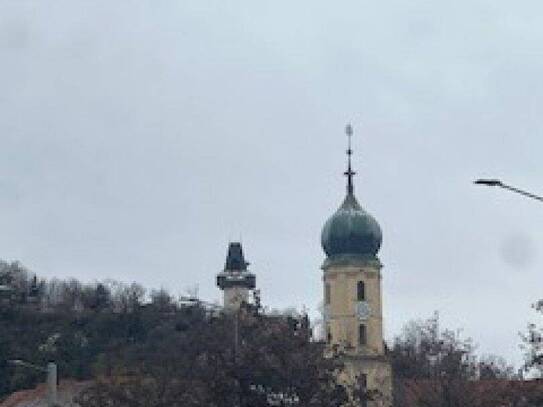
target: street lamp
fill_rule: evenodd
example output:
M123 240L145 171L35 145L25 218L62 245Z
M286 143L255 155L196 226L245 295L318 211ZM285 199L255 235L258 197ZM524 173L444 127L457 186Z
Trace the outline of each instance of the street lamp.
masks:
M477 185L482 185L492 187L498 187L512 191L522 195L536 200L543 201L543 197L522 190L508 185L504 183L497 179L479 179L473 182Z
M48 363L46 367L43 367L26 362L22 360L9 360L8 362L14 365L32 369L38 371L47 373L47 389L48 407L53 407L57 406L57 365L52 362Z

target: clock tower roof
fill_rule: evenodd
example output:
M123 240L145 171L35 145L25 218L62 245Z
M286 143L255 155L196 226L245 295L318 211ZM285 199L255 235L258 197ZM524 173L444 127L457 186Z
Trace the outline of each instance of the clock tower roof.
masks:
M231 242L228 247L228 248L224 270L217 275L217 286L223 290L228 288L239 287L250 289L255 289L256 278L254 274L248 271L248 267L249 263L245 260L241 243L239 242Z
M246 271L249 263L245 261L242 246L240 242L232 242L229 244L225 266L225 271Z

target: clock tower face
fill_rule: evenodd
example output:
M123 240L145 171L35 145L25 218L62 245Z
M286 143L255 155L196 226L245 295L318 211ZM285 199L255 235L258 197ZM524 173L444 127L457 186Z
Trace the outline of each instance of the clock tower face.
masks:
M248 300L248 289L241 287L231 287L233 288L228 288L224 290L224 304L225 308L233 309L238 310L240 307L240 305Z
M371 314L371 310L370 306L367 301L358 301L356 305L356 314L359 320L363 321L367 320L370 316Z
M240 304L246 300L246 296L242 292L238 291L234 293L232 297L232 301L235 303Z

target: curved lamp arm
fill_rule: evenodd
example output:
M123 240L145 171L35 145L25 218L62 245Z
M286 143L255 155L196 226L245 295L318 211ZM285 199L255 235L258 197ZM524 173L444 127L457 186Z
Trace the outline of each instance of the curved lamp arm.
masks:
M543 197L511 186L503 183L499 180L495 179L479 179L473 182L475 183L473 184L494 187L499 187L504 189L509 190L522 195L539 201L543 201Z

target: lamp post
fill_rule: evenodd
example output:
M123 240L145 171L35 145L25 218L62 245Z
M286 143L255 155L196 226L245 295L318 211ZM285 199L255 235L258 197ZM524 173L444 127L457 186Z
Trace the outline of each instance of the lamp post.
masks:
M47 391L48 407L53 407L57 406L57 365L52 362L48 363L46 367L43 367L26 362L22 360L9 360L8 362L14 365L28 368L42 372L45 372L47 375L46 383L47 381Z
M543 197L534 194L508 185L497 179L479 179L475 181L474 180L474 184L492 187L497 187L505 189L539 201L543 201Z

